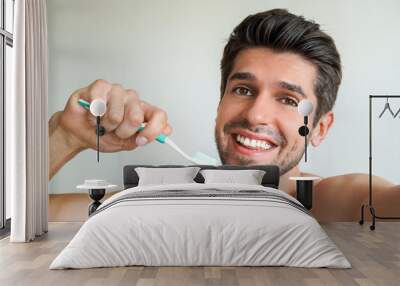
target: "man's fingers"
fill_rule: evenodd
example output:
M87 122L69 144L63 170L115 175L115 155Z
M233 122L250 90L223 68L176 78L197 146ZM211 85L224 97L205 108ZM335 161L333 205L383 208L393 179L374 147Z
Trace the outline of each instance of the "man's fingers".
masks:
M83 113L87 113L88 121L90 125L95 125L96 120L91 113L78 103L79 99L82 99L90 103L94 100L97 99L103 100L107 105L109 93L112 87L112 85L106 81L101 79L97 79L88 86L75 91L69 99L64 111L83 114Z
M137 147L136 140L135 141L137 134L135 134L130 137L125 139L121 139L123 140L122 150L130 151L131 150L135 149Z
M138 137L140 133L136 133L131 136L123 141L123 150L125 150L129 151L135 149L138 145L137 146L136 141L137 135ZM162 134L164 134L168 136L172 133L172 127L169 125L167 125L163 130Z
M76 104L79 99L82 99L90 103L95 100L98 99L103 100L106 104L107 105L109 93L112 87L112 85L106 81L101 79L98 79L93 82L87 87L83 89L79 93L79 98L75 99L76 98L72 99L75 101L76 99ZM88 119L91 124L94 125L96 121L92 114L88 111ZM83 109L82 105L79 107Z
M112 86L107 95L108 98L107 103L107 109L105 115L101 119L101 125L105 128L107 132L113 131L120 125L124 118L124 108L126 93L124 89L123 89L121 85L116 84Z
M154 140L160 134L170 135L172 130L167 121L167 113L163 110L148 103L140 100L138 94L132 90L124 90L121 85L111 84L104 80L96 80L88 86L77 91L70 97L70 101L66 108L75 109L73 113L80 112L86 112L87 119L84 123L85 128L92 128L89 126L95 126L96 118L87 110L78 104L79 99L87 100L90 103L97 99L103 100L107 106L106 112L101 119L101 125L105 128L107 132L113 132L113 135L122 140L117 145L124 144L119 148L126 149L134 149L139 145L143 145ZM143 121L147 123L143 131L137 132L138 128L142 125Z
M169 136L172 132L172 128L169 124L163 129L162 133L166 135L167 136Z
M100 99L107 103L108 100L108 96L109 92L113 86L105 80L99 79L97 80L96 80L88 86L88 95L84 95L83 99L87 100L91 102L96 99Z
M167 125L167 113L163 110L149 104L147 102L141 101L140 103L141 107L144 112L144 119L147 123L143 131L140 132L136 138L136 144L140 146L152 141L159 135L164 131L164 129Z
M125 113L124 118L122 122L115 131L115 134L119 137L125 139L130 137L137 132L138 128L140 127L144 120L144 113L140 107L140 101L138 96L136 92L132 90L127 90L126 93Z

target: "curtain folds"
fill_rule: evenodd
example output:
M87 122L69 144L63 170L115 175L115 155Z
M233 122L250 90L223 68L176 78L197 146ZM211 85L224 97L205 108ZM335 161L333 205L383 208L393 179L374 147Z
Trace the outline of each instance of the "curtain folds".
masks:
M15 4L14 45L15 66L14 79L14 95L8 99L8 114L6 114L7 133L6 147L7 153L6 162L8 169L6 176L7 187L11 188L11 231L10 242L25 242L30 241L46 232L48 228L48 135L47 112L48 84L47 15L45 0L17 0Z

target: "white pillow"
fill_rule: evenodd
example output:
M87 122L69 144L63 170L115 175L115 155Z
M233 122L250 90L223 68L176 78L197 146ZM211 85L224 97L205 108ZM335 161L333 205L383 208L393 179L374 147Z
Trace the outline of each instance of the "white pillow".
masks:
M139 179L138 186L151 185L175 184L186 183L195 183L194 179L200 169L199 167L191 167L169 168L159 168L155 167L155 168L138 167L134 169L138 175Z
M229 183L244 184L257 185L261 185L264 176L266 172L262 170L251 169L243 170L232 170L210 169L206 169L200 171L205 180L205 183Z

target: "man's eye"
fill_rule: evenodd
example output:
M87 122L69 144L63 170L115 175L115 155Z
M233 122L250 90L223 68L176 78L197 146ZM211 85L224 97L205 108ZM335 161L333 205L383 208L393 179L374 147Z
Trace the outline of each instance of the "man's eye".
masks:
M281 101L283 104L290 105L295 107L299 106L298 105L297 101L296 101L289 97L285 97L281 99Z
M239 95L246 96L252 95L252 94L251 90L245 87L237 87L235 88L234 88L233 92Z

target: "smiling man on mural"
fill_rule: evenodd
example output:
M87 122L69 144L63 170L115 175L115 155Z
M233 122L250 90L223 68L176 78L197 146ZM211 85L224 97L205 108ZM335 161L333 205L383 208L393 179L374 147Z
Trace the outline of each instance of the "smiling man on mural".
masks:
M333 108L342 76L340 57L332 38L320 29L319 25L281 9L276 9L248 16L234 30L225 46L221 63L221 78L220 101L218 105L215 129L215 139L220 158L223 164L241 165L278 165L281 173L280 189L295 196L295 182L288 177L309 175L299 170L299 163L304 153L304 137L299 136L298 129L303 117L297 111L298 103L303 99L309 99L315 108L309 118L311 124L308 142L316 148L323 142L334 122ZM101 152L114 152L135 149L152 141L161 133L168 135L173 131L165 111L140 99L136 91L102 80L98 80L72 94L63 111L56 112L49 121L50 147L50 178L67 162L83 150L96 147L95 137L91 136L95 122L78 104L79 97L88 101L99 98L107 101L107 111L102 122L107 132L101 139ZM368 174L348 174L339 176L323 178L315 183L313 213L319 220L358 220L361 205L368 200ZM379 177L374 177L375 202L378 212L383 215L395 215L400 203L400 188ZM148 123L143 131L135 133L142 122Z

